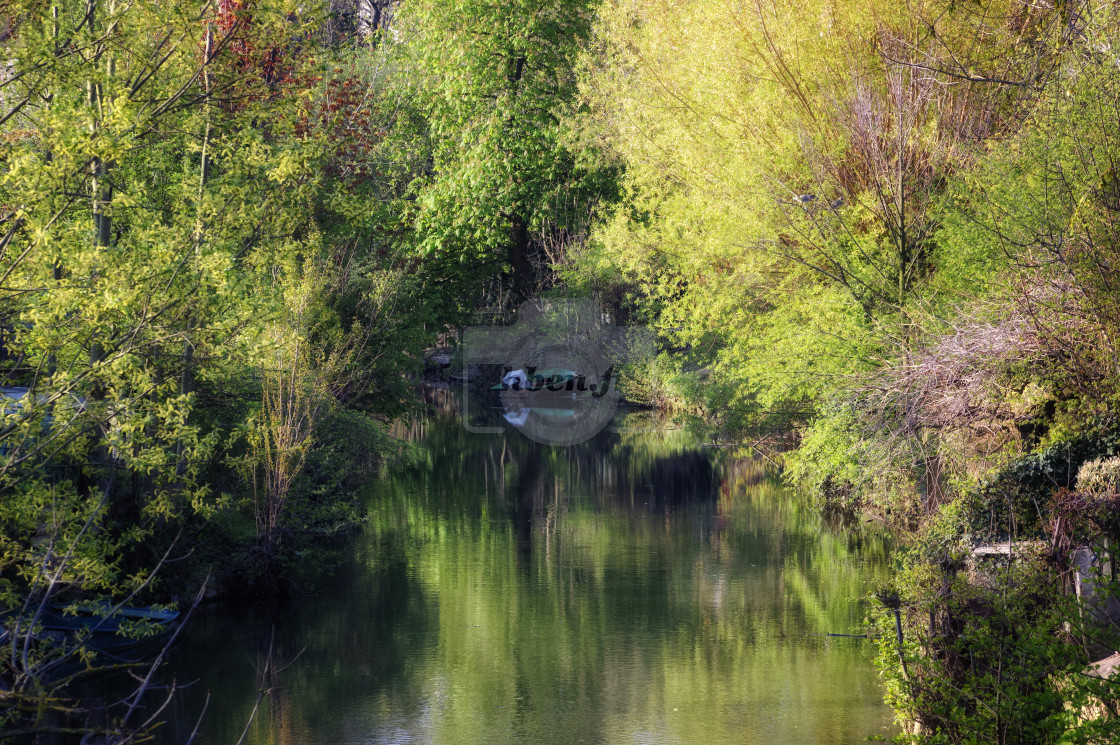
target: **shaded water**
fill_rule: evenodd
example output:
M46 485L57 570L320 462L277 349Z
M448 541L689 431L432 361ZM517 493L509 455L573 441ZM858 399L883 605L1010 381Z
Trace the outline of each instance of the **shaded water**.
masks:
M171 663L177 681L199 680L175 698L164 740L185 741L209 691L210 698L197 742L234 745L250 719L260 686L270 688L246 733L247 743L621 744L858 743L870 735L892 733L866 640L831 637L827 633L860 633L868 585L886 572L886 547L883 538L828 525L762 463L722 461L678 431L608 432L581 446L550 449L509 433L505 436L471 435L454 420L435 417L414 423L409 434L427 447L424 463L393 467L367 490L370 524L347 545L344 565L315 597L253 612L214 608L197 617ZM258 676L270 649L280 673Z

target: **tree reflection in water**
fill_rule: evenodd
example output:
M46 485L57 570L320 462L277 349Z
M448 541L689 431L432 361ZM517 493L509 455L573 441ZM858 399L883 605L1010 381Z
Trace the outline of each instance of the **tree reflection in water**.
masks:
M605 432L581 446L552 449L511 434L472 435L454 420L454 398L440 399L445 412L400 426L399 432L422 441L428 455L421 465L393 467L369 488L370 523L349 549L352 556L321 594L266 615L258 611L233 618L214 612L175 659L177 678L200 677L195 689L178 698L168 741L185 739L206 687L214 693L204 730L208 742L236 742L255 699L254 672L245 652L259 654L276 625L276 655L282 661L304 652L276 681L270 708L259 713L246 739L252 743L611 743L852 743L892 731L865 640L827 637L827 633L862 633L863 595L886 571L887 544L881 535L831 526L759 461L738 461L702 448L682 430Z

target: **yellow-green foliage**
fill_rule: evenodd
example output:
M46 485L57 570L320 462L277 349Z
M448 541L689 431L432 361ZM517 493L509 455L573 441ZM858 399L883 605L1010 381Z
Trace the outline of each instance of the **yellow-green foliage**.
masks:
M825 419L848 420L849 444L810 438L840 472L870 465L903 471L894 483L916 484L913 463L936 455L943 435L913 424L926 414L911 398L917 359L939 367L935 351L945 337L984 337L965 328L984 301L985 322L1015 331L1038 298L1022 288L1041 262L1068 262L1074 281L1089 290L1089 315L1116 316L1109 294L1095 288L1111 281L1111 271L1092 270L1101 245L1111 245L1112 156L1095 165L1080 145L1109 152L1108 115L1115 112L1108 62L1096 51L1111 48L1113 13L1081 3L1054 7L1000 0L973 3L757 2L618 0L602 6L595 45L582 70L582 88L593 123L625 168L623 198L578 258L585 273L654 324L690 360L683 368L711 370L706 383L692 388L710 418L727 431L808 424L819 415L822 429L837 432ZM1005 452L1016 423L1032 418L1066 384L1024 382L1048 331L1036 328L1020 349L978 360L972 381L993 400L975 400L951 390L927 398L957 402L987 439L973 441L977 452ZM1072 245L1089 247L1063 258L1059 235L1073 227ZM1082 378L1102 375L1098 353ZM1095 178L1097 198L1081 199ZM1039 157L1041 144L1052 143L1053 153Z
M1077 490L1102 495L1110 495L1120 493L1120 456L1106 459L1094 459L1083 464L1077 473Z
M605 53L587 66L583 89L627 168L625 202L595 236L595 245L584 257L585 264L618 276L655 304L659 324L714 364L714 384L735 388L723 403L734 411L808 413L803 404L817 397L831 376L865 366L866 320L856 292L826 275L839 269L811 245L837 214L829 202L845 196L822 165L843 156L844 143L835 123L838 108L875 68L874 40L881 26L900 22L903 14L896 4L834 3L722 3L616 2L603 8L598 32ZM790 200L804 193L818 198L803 205Z
M310 79L319 60L303 41L300 55L290 41L316 31L315 13L286 2L254 4L251 20L209 3L64 3L18 5L13 36L6 41L0 152L0 320L3 330L2 384L31 390L0 407L0 525L6 542L0 572L32 581L25 567L60 560L60 546L76 541L60 586L105 593L126 556L186 515L208 517L228 502L212 484L245 403L229 393L253 387L253 374L309 329L283 323L289 298L279 288L304 285L304 267L315 260L324 240L315 223L317 200L340 202L324 176L325 133L307 126L307 95L291 90L295 81ZM271 47L283 62L271 73L261 63ZM199 404L223 398L233 410L218 413ZM31 583L42 591L43 576Z

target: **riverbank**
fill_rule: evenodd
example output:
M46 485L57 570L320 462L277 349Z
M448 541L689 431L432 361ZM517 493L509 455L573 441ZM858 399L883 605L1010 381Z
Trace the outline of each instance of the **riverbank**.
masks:
M388 464L417 457L409 444L391 434L390 426L359 412L339 408L317 425L300 472L291 483L277 535L263 542L260 530L259 495L243 493L238 502L242 507L217 514L197 527L194 552L181 570L173 569L157 587L164 594L156 599L180 601L191 594L165 597L169 588L198 586L203 577L208 577L207 599L233 598L239 601L310 593L337 565L339 540L358 531L367 518L361 500L362 488Z

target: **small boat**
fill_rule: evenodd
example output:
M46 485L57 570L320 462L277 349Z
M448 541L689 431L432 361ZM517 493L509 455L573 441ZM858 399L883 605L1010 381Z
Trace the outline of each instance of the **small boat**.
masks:
M537 369L529 366L526 370L515 370L507 373L503 378L501 383L491 386L491 390L499 391L511 389L535 392L542 390L558 391L565 390L570 391L575 390L581 379L574 371L560 368Z
M563 421L574 418L577 412L573 409L533 407L531 412L537 416L556 421Z
M58 645L83 646L96 651L111 653L120 653L143 645L170 631L179 615L179 611L123 606L118 608L107 602L91 602L89 603L53 604L46 607L40 615L34 638L41 641L49 640ZM12 622L6 621L5 626L10 627Z

